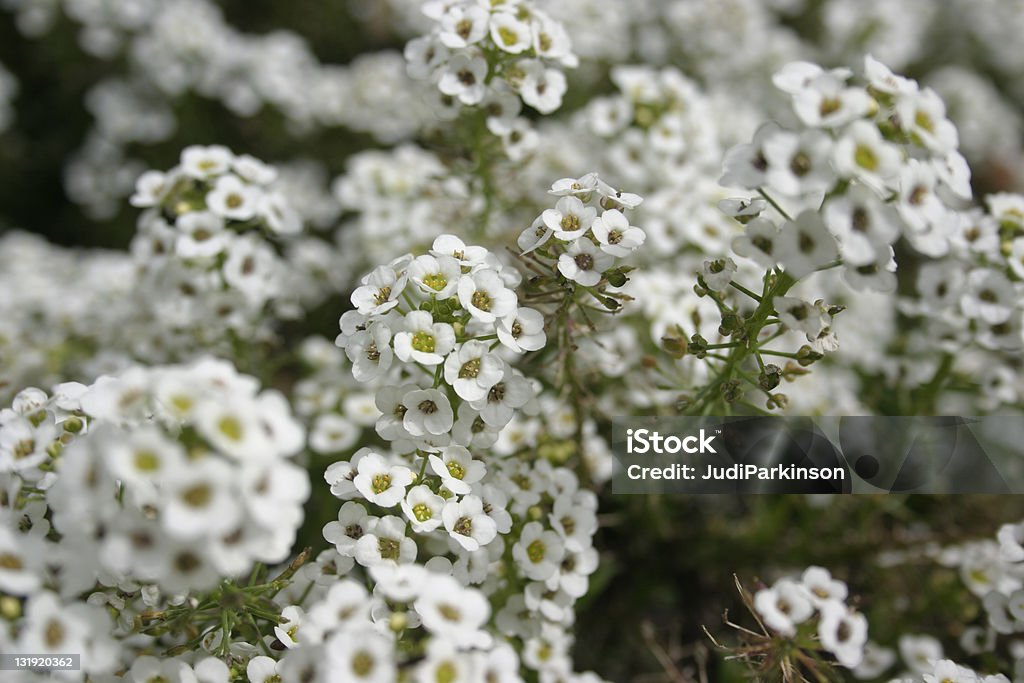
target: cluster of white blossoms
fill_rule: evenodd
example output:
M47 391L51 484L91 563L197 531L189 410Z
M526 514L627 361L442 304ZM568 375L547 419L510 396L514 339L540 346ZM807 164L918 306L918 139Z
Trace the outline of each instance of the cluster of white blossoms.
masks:
M519 680L520 664L548 679L571 676L572 604L585 593L598 559L591 540L597 528L595 495L579 486L576 474L543 458L530 457L530 438L519 414L539 412L537 389L510 361L546 345L544 320L540 311L520 305L515 290L522 277L483 247L468 246L453 235L441 235L427 254L401 257L370 272L352 294L353 309L342 316L337 344L346 351L355 380L376 388L376 432L389 446L365 447L329 467L324 475L334 496L346 501L323 532L336 551L318 559L327 591L310 605L285 607L278 638L289 650L279 666L293 658L318 659L371 680L393 680L396 669L412 669L425 679L458 680L492 675L501 680ZM371 578L372 594L359 582L335 578L355 570Z
M564 278L585 288L592 288L605 281L613 287L622 287L626 281L625 275L616 264L617 260L629 256L646 242L645 230L631 224L627 213L641 204L643 200L639 195L617 190L599 178L597 173L590 173L578 178L562 178L554 182L548 193L560 197L554 207L544 211L519 235L517 242L523 254L554 260L559 274ZM617 305L609 305L613 311Z
M841 258L846 281L855 289L894 290L896 281L892 246L901 235L920 253L933 259L947 254L961 220L956 208L971 199L970 171L957 149L958 137L955 126L947 119L943 102L933 90L919 87L916 82L896 75L870 56L865 58L865 85L851 84L852 71L843 68L828 70L807 62L791 63L774 76L776 86L791 96L793 109L802 127L791 131L770 123L760 128L751 143L734 148L726 155L722 184L763 191L797 217L780 225L761 214L768 204L762 200L732 204L729 211L746 224L745 237L734 242L737 253L770 268L778 265L800 278Z
M0 631L0 644L6 652L82 653L83 673L100 674L131 665L134 652L144 651L150 639L142 636L115 646L114 636L127 637L141 614L182 604L187 595L215 588L223 579L243 576L257 563L278 563L289 557L310 488L306 471L288 460L304 446L305 434L280 392L260 389L256 378L239 374L229 362L207 358L182 366L135 367L117 376L104 376L88 387L74 382L58 385L51 396L38 389L24 389L0 415L0 584L2 593L28 599L22 619L7 606L9 622Z
M303 224L300 215L274 186L278 171L251 156L235 154L223 146L191 146L182 151L180 164L167 172L147 171L140 176L131 203L144 209L130 250L142 270L141 291L176 291L180 295L153 302L151 313L162 330L180 336L223 335L227 332L244 335L267 336L273 317L296 317L310 300L314 303L331 287L328 274L331 246L318 238L302 236Z
M762 623L772 632L787 638L797 638L801 631L816 634L819 647L828 652L844 667L855 668L862 662L867 641L868 624L865 616L846 605L848 590L846 584L835 578L824 568L812 566L807 568L798 580L785 578L777 581L771 587L760 590L753 596L753 605Z
M494 135L501 135L522 124L518 117L521 102L543 114L550 114L559 108L567 88L566 78L559 67L574 68L578 61L565 28L529 0L510 0L498 3L464 0L453 2L432 0L423 4L422 12L435 23L429 35L415 38L406 45L405 52L410 74L415 78L432 80L454 106L478 106L488 113L487 127Z

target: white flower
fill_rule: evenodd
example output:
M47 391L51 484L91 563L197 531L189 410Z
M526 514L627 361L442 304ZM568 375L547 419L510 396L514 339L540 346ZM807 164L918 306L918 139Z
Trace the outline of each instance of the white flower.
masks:
M266 186L274 182L278 177L278 172L274 167L248 154L245 154L235 157L232 163L233 170L242 178L249 182L257 185Z
M393 641L388 635L384 635L371 629L349 629L338 632L326 644L326 652L325 683L393 683L397 678Z
M153 170L145 171L136 181L135 191L128 200L132 206L143 208L157 206L164 198L169 188L168 178L164 173Z
M492 323L497 319L508 315L516 310L518 301L515 292L507 288L500 275L495 271L488 268L461 276L458 286L458 295L461 305L477 320L483 323Z
M793 636L796 632L796 625L804 622L813 614L814 608L804 587L790 580L783 579L778 581L770 588L759 590L754 597L754 606L766 626L785 636Z
M736 264L729 256L722 259L709 260L704 261L703 268L701 275L704 282L708 289L719 292L725 291L728 287L738 269Z
M465 550L472 552L492 542L498 534L495 521L485 513L482 499L474 495L467 495L457 502L453 500L446 502L442 512L443 523L451 538L458 542Z
M327 413L317 416L310 430L309 441L310 448L319 454L331 454L346 451L357 443L361 433L361 429L344 417L335 413Z
M419 287L422 292L438 299L446 299L455 295L462 272L460 261L451 256L442 256L422 255L415 258L409 266L407 272L409 279Z
M452 643L458 648L487 647L491 642L491 636L482 630L490 615L490 603L479 591L463 587L454 578L446 576L437 576L431 578L422 595L414 602L414 608L422 619L424 627L433 634Z
M966 667L961 666L949 659L936 661L933 671L929 673L925 673L921 676L926 683L974 683L979 680L977 673Z
M549 518L551 526L563 539L567 550L575 552L579 552L591 546L593 536L597 529L597 517L593 510L578 505L572 496L562 495L555 499Z
M362 285L354 290L351 296L351 301L361 315L380 315L385 313L398 305L398 298L406 287L407 277L404 273L400 275L391 266L379 266L362 279Z
M366 509L359 503L352 501L348 501L340 508L337 521L328 522L323 529L323 537L335 546L339 554L346 556L354 556L356 543L364 535L374 531L378 518L368 515Z
M35 553L42 551L37 540L29 539L21 534L17 535L5 526L0 525L0 590L16 595L28 595L37 590L41 583L40 577L35 572L32 565L40 555Z
M941 643L933 637L925 635L912 635L908 634L900 636L898 643L898 647L902 661L913 671L919 674L930 673L933 669L936 662L943 658L943 649Z
M111 438L106 439L107 461L111 474L123 482L129 496L139 504L152 504L156 498L160 483L186 469L188 465L184 450L180 444L167 438L160 430L152 426L143 426L126 434L111 434ZM93 433L93 439L99 436L98 431Z
M403 426L410 435L417 437L422 437L428 435L444 435L450 431L454 422L454 414L447 396L441 391L437 389L416 389L406 394L402 401L405 411L403 418Z
M826 192L833 184L836 178L828 159L832 149L831 137L822 132L814 129L804 131L799 134L781 131L768 138L764 143L764 157L767 163L765 179L767 184L782 194L793 197L802 195Z
M233 486L235 477L234 469L222 460L209 456L175 473L165 484L166 501L163 507L161 519L162 525L170 534L179 539L192 539L211 534L225 533L233 530L242 513L238 498Z
M897 98L895 110L901 128L917 142L937 154L944 154L954 151L958 144L958 133L953 123L946 118L945 104L936 92L929 87L917 92L905 94Z
M371 604L366 588L352 580L341 580L331 585L324 598L310 608L306 622L309 631L317 631L322 634L333 632L352 627L358 628L365 625L369 617Z
M474 459L468 449L462 446L451 446L443 449L441 458L431 453L428 458L431 469L442 478L443 485L453 493L461 495L469 493L471 489L471 485L481 480L486 472L486 467L482 461Z
M521 232L517 238L517 245L520 249L522 254L527 254L537 249L547 243L555 232L548 228L544 221L543 214L536 218L530 226Z
M260 196L257 207L257 214L261 217L272 232L279 235L294 235L302 232L302 217L291 204L285 196L278 192L270 192Z
M268 656L260 655L251 659L246 666L246 673L249 683L274 683L281 679L278 669L278 662Z
M514 371L506 364L504 378L489 390L486 397L478 401L471 402L471 406L480 412L482 418L489 426L503 427L511 420L515 410L524 406L535 396L532 386L518 371Z
M364 455L359 461L356 475L353 482L357 490L370 502L385 507L392 507L402 501L405 495L405 489L412 483L413 473L409 468L397 465L390 465L377 453L370 452Z
M780 127L773 122L768 122L758 128L751 143L736 145L726 152L723 162L723 174L720 180L720 184L727 187L740 187L748 189L755 189L765 184L766 172L768 165L765 154L765 143L780 131Z
M436 237L429 252L436 257L451 257L456 259L462 267L473 268L484 263L489 252L486 248L479 246L467 246L459 237L449 234L444 234Z
M468 340L446 358L444 365L444 377L446 382L453 387L458 396L467 401L477 401L485 397L489 389L503 378L504 363L497 355L490 353L488 344L478 340Z
M848 592L846 584L832 577L828 570L817 566L810 566L802 573L801 583L809 591L811 600L819 607L826 601L833 600L842 602L846 599Z
M530 308L520 307L514 312L497 321L496 331L499 341L506 347L518 353L540 350L546 343L546 334L544 330L544 318L540 312Z
M867 640L867 621L863 614L852 611L843 603L829 600L820 606L821 617L818 626L818 635L823 647L832 653L843 667L852 668L859 664L863 656L864 646Z
M999 529L997 535L1000 556L1004 561L1014 563L1024 562L1024 524L1004 524Z
M918 85L916 81L894 74L886 65L867 54L864 59L865 75L871 88L879 92L894 95L912 94L917 91Z
M532 32L529 24L519 20L512 11L497 11L491 16L490 25L491 38L500 50L512 54L519 54L531 47Z
M477 5L466 4L451 6L440 19L440 30L438 37L445 47L456 49L464 48L483 39L487 34L489 14L484 8Z
M180 257L188 259L214 257L229 247L231 235L224 230L224 220L215 214L204 211L193 211L185 214L177 219L176 226L180 232L175 243L175 251Z
M218 145L206 146L188 146L181 152L180 161L182 172L189 176L202 180L225 173L230 169L234 156L228 148Z
M282 622L274 628L274 632L279 642L287 648L293 648L299 645L300 640L304 643L306 642L305 631L302 627L306 617L304 610L300 607L295 605L285 606L281 613Z
M598 248L588 239L583 238L575 240L568 245L565 252L558 257L558 270L566 278L586 287L593 287L600 282L603 272L612 265L614 257Z
M960 299L960 305L964 315L970 318L977 318L989 324L999 324L1007 321L1018 304L1020 297L1015 287L1006 276L995 270L979 268L968 273L966 287Z
M899 219L888 204L883 204L873 192L863 185L853 183L846 193L830 199L824 206L825 224L837 239L844 263L855 266L866 265L877 260L879 252L896 241L899 236Z
M542 114L550 114L561 106L563 96L567 89L567 82L564 74L559 70L545 67L543 63L537 60L523 60L516 65L524 73L518 85L518 90L524 103L532 107Z
M460 53L453 56L443 68L438 84L439 89L446 95L456 97L463 105L474 105L480 103L486 91L485 79L488 69L486 60L481 56Z
M577 196L563 196L556 204L554 209L545 210L541 215L542 220L547 228L551 230L556 238L566 241L574 240L584 235L590 228L598 212L595 208L586 206Z
M773 297L772 304L779 317L780 322L791 330L803 332L810 339L815 338L829 322L826 316L815 306L795 297Z
M867 121L855 121L846 128L836 143L832 155L833 163L837 172L844 177L855 177L877 191L882 191L888 182L899 173L901 160L897 148L884 140L877 126Z
M229 400L209 398L202 401L196 409L196 428L217 450L235 459L266 461L271 459L277 454L273 442L269 439L259 419L258 407L254 401L239 397L233 397Z
M780 245L779 228L770 219L758 217L746 224L744 234L735 238L732 243L732 247L736 254L750 259L764 268L774 268L779 259Z
M367 567L390 563L401 564L407 564L416 560L417 548L415 541L405 536L406 522L398 516L386 516L379 519L371 532L364 533L356 542L354 555L357 562Z
M455 334L452 326L446 323L434 323L432 315L428 311L416 310L405 315L404 322L404 329L394 335L394 343L395 355L404 362L417 362L423 365L432 366L442 363L445 355L452 351L455 345Z
M912 159L905 163L899 177L898 199L895 207L909 228L905 234L912 246L923 254L936 259L948 253L950 235L957 228L959 221L956 214L948 209L936 192L937 177L933 168L925 163Z
M790 275L799 279L826 265L837 258L838 254L835 240L825 227L820 213L813 210L805 210L797 216L795 220L784 223L777 239L777 254L778 260Z
M841 70L833 70L814 77L801 89L793 95L793 108L804 124L814 127L836 128L842 126L871 112L872 100L863 88L845 86L849 72Z
M591 226L594 235L598 240L602 251L617 257L625 257L642 245L646 239L646 235L642 229L630 225L628 220L622 212L616 209L605 210L600 217L595 218Z
M578 178L565 177L557 180L552 184L549 194L562 197L571 195L576 196L586 196L593 192L598 188L599 178L598 173L592 172Z
M411 523L414 531L418 533L428 533L441 526L442 522L442 510L446 501L440 496L436 494L426 485L419 485L410 489L401 505L403 511Z
M427 642L425 658L416 665L414 683L436 683L440 681L455 683L468 683L469 681L480 680L476 675L476 653L461 652L457 650L453 643L439 638L433 638Z
M212 190L206 197L207 206L211 212L226 219L245 221L254 217L256 213L262 193L258 188L244 183L236 176L229 174L218 178Z
M346 355L352 363L352 375L358 382L369 382L385 375L391 366L394 355L391 346L391 340L392 336L390 327L382 321L368 324L366 329L358 332L350 337L345 347Z
M370 568L370 575L376 583L375 592L393 601L406 603L411 602L421 595L424 589L429 583L430 577L435 573L434 569L422 565L414 564L395 565L389 564L382 564Z
M513 557L516 561L523 575L534 581L545 581L557 572L565 553L565 547L560 537L553 531L545 529L539 522L529 522L523 528L519 540L513 547Z

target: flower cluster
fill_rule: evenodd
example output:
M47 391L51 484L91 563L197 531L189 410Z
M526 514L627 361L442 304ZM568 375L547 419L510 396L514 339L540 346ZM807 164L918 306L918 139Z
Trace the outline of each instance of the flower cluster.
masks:
M805 570L799 580L781 579L770 587L758 591L753 597L753 604L760 621L772 633L793 641L798 647L825 651L843 666L849 668L857 667L863 659L868 627L866 618L845 604L848 592L846 584L836 579L824 568L811 566Z
M847 282L856 289L894 290L895 282L892 244L902 235L919 253L933 258L945 255L960 221L955 208L972 197L969 168L957 150L958 136L955 126L947 119L942 99L932 90L900 76L869 56L865 60L865 85L852 85L849 69L827 69L802 61L785 66L773 79L777 87L791 96L794 113L803 127L791 132L771 123L760 128L751 143L734 148L726 155L722 184L760 190L800 213L780 227L760 213L767 206L762 202L738 204L733 212L746 223L745 238L737 241L737 253L769 267L779 264L798 278L841 257Z
M80 652L85 673L111 672L132 649L115 646L112 637L126 634L146 610L178 605L190 594L214 589L222 580L243 576L256 562L277 563L288 558L310 488L305 470L287 460L303 448L305 435L279 392L260 389L255 378L238 374L230 363L204 358L187 366L137 367L116 376L105 376L89 387L73 382L57 386L51 396L36 388L20 391L10 409L0 410L0 482L5 493L0 511L0 592L27 599L22 619L8 604L6 616L14 620L12 632L0 628L0 643L10 652L6 639L13 633L14 651L46 653ZM113 625L103 606L108 606L119 624ZM88 595L88 605L77 596Z
M282 317L295 317L303 293L314 302L331 287L326 271L328 263L309 262L307 251L328 251L330 247L316 238L301 239L302 220L285 196L273 187L278 171L249 155L236 155L223 146L191 146L182 151L180 164L166 172L148 171L140 176L131 203L146 210L139 217L138 232L132 244L132 253L142 270L142 291L162 289L180 293L151 310L161 329L188 336L209 325L241 335L268 335L267 311ZM293 260L305 268L289 267Z
M77 567L58 574L58 585L86 588L101 574L117 582L134 581L155 584L171 595L212 588L223 576L239 576L256 561L274 563L286 558L303 515L301 506L309 492L305 471L286 460L304 447L305 435L280 393L270 390L260 392L254 378L238 374L229 363L204 358L189 365L131 369L115 377L104 376L91 386L68 384L58 386L52 398L37 389L20 392L0 429L2 470L25 500L38 500L33 491L44 493L60 548L75 548Z
M593 288L602 283L620 287L627 281L622 268L615 266L616 260L630 255L646 241L646 232L631 224L625 212L638 206L643 199L635 194L618 191L600 179L595 172L578 178L562 178L553 184L548 193L560 197L553 208L545 210L532 224L519 235L517 242L524 255L554 261L561 277L583 288ZM605 300L605 304L614 311L618 306Z
M543 114L548 114L560 108L567 85L565 75L555 65L572 68L577 64L566 29L529 0L514 0L498 3L482 3L471 0L456 2L431 1L423 4L423 13L435 23L430 34L410 41L404 50L412 77L435 81L441 93L456 105L479 106L488 112L488 127L497 136L514 126L520 109L520 101Z
M534 384L511 364L522 353L540 351L546 344L544 319L538 310L518 305L519 274L483 247L468 246L455 236L441 235L427 254L402 257L370 272L351 296L354 309L342 315L337 343L346 351L356 380L376 387L377 434L389 447L366 447L329 467L324 475L334 495L345 502L323 535L337 550L319 561L330 565L329 576L363 571L372 579L374 604L359 584L343 580L329 587L323 603L285 608L279 639L290 649L283 662L311 647L325 647L329 657L342 653L345 668L373 659L388 671L411 668L433 677L441 670L459 674L491 670L518 681L520 664L547 677L571 674L569 627L573 620L573 603L584 594L598 558L591 541L597 527L595 496L582 488L571 469L551 465L560 447L554 441L544 448L552 460L533 456L540 400ZM354 612L388 628L362 651L336 644L338 600L361 606ZM567 191L566 215L583 220L572 238L593 248L575 247L574 254L599 254L599 237L587 237L597 216L583 210L583 203ZM547 249L571 243L553 236L573 219L551 215ZM595 229L607 246L624 241L608 235L618 226L607 209L609 230ZM592 266L560 276L572 283L572 274L591 283ZM557 416L560 409L544 400L550 415Z

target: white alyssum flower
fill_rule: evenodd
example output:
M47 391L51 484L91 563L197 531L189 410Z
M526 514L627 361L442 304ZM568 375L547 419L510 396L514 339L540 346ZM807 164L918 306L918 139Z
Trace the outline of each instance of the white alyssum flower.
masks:
M475 319L483 323L491 323L514 312L517 308L518 299L514 291L507 288L499 273L491 269L481 269L461 277L458 286L458 297L461 304Z
M578 197L569 195L559 199L554 208L546 210L540 215L546 227L552 231L555 238L567 241L574 240L586 234L597 216L596 208L586 206Z
M445 500L431 490L427 485L417 485L410 489L401 504L402 510L410 522L414 531L418 533L428 533L443 525L442 512L445 505Z
M451 642L459 648L486 647L491 643L491 636L482 628L490 615L490 604L479 591L464 587L453 578L444 576L438 576L432 578L420 598L415 601L414 608L422 619L424 627L433 634Z
M455 347L456 339L452 326L446 323L435 323L429 311L416 310L407 314L403 320L403 330L394 334L394 347L395 355L404 362L414 362L429 366L434 366L444 362L444 357Z
M402 420L403 427L409 434L415 437L423 437L429 435L437 436L447 434L451 429L454 422L454 414L449 400L445 393L437 389L416 389L406 394L402 400L405 410Z
M546 529L538 522L530 522L523 527L519 540L513 547L513 557L516 561L519 568L526 577L536 581L545 581L557 572L565 553L565 547L563 542L556 532Z
M558 270L566 278L586 287L593 287L601 281L604 271L612 265L614 257L598 248L589 239L581 238L572 242L566 247L566 251L558 257Z
M591 225L591 230L599 242L601 250L615 257L625 257L644 244L646 235L642 229L631 225L625 215L617 209L605 210L599 217L594 219Z
M477 401L484 398L489 390L504 377L504 363L498 356L490 352L488 344L477 340L468 340L446 358L444 365L444 377L446 382L453 387L458 396L467 401Z
M359 461L356 475L353 482L357 490L370 502L385 507L392 507L400 503L405 498L405 489L413 482L413 473L409 468L399 465L391 465L383 457L376 453L371 452L364 455Z
M766 626L785 636L793 636L796 632L796 626L810 618L814 612L814 607L805 587L793 581L784 579L777 582L770 588L759 590L754 597L754 606Z
M492 542L497 536L497 526L494 520L484 512L484 505L482 499L474 495L467 495L457 502L453 500L446 503L442 511L442 517L445 529L454 540L463 548L468 551L473 552Z
M440 457L434 454L429 455L429 464L433 472L441 477L443 485L453 493L461 495L469 493L473 485L483 479L487 469L483 462L474 458L468 449L462 446L451 446L443 449Z

